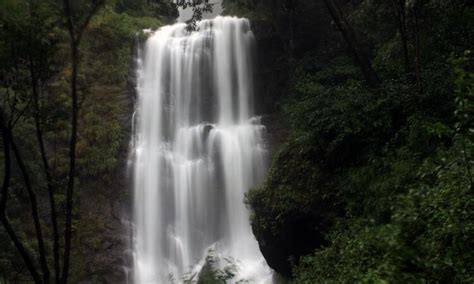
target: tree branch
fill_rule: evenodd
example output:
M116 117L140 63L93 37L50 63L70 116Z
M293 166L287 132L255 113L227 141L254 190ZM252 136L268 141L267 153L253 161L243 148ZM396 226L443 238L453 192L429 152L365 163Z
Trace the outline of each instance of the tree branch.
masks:
M60 276L59 242L59 238L56 207L54 195L55 190L52 175L50 169L46 151L40 117L39 94L38 77L34 69L33 63L30 57L30 72L34 106L34 117L36 132L41 158L43 165L43 170L47 183L48 194L50 205L51 217L53 228L53 255L55 278L55 282L59 284Z
M14 139L12 134L10 131L9 135L11 148L15 157L19 167L22 173L25 185L27 190L31 205L31 212L35 228L38 246L40 260L41 266L43 273L43 279L44 283L49 283L50 272L47 264L46 255L43 236L39 217L37 201L36 195L33 190L31 182L27 169L20 152L18 146L14 143Z
M362 49L352 28L344 17L339 9L332 0L323 0L330 14L336 25L342 34L356 63L360 68L368 84L373 87L377 87L380 83L380 80L377 74L373 68L371 63L368 57Z
M79 107L78 103L77 82L79 63L79 47L82 35L94 14L97 12L101 5L105 3L105 0L100 0L94 3L93 7L87 14L84 21L77 30L72 18L73 18L72 12L70 6L69 0L63 0L64 12L70 37L71 59L72 68L71 81L72 116L71 121L71 131L69 145L69 163L68 182L66 194L66 215L64 240L63 270L62 272L61 283L67 283L69 268L72 231L72 220L73 202L74 186L76 174L76 151Z
M0 208L0 219L7 233L23 259L23 260L35 283L42 283L41 278L38 272L35 267L32 259L30 254L22 243L19 238L14 231L8 219L6 212L6 208L8 197L8 189L10 185L11 173L11 164L10 141L10 129L5 125L7 125L4 119L4 114L2 109L0 109L0 124L2 136L3 143L4 159L4 175L1 193Z

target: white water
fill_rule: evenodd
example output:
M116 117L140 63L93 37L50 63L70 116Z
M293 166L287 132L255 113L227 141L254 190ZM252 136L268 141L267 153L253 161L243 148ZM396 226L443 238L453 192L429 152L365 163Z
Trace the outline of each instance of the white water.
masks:
M138 67L138 102L135 120L134 159L134 231L133 246L134 262L134 283L167 283L182 282L185 275L195 282L208 252L220 259L215 265L222 267L230 258L237 268L236 275L229 283L246 280L250 283L271 283L272 273L260 252L249 223L249 213L243 202L245 192L262 180L265 169L265 150L263 138L265 128L254 114L252 101L253 96L252 52L254 40L248 20L228 17L218 17L212 20L200 21L197 32L187 33L185 23L164 27L152 34L147 41Z

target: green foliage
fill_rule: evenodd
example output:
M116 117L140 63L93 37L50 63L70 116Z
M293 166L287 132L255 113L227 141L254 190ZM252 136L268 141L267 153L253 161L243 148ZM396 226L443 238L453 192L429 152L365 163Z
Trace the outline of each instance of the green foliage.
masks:
M117 271L120 262L107 252L98 254L98 251L106 251L118 242L109 234L116 234L110 229L110 217L113 212L113 198L107 195L111 194L120 200L121 193L117 185L124 170L121 163L128 145L128 125L124 123L130 114L129 101L133 98L127 98L125 94L133 51L138 42L138 36L143 29L158 29L164 22L147 12L126 10L122 12L112 1L92 20L85 34L81 50L82 58L80 73L81 79L81 103L79 129L79 138L77 146L78 187L82 190L79 198L89 200L90 204L83 204L76 212L82 217L76 221L75 240L79 249L73 251L71 279L72 283L90 279L96 283L111 281L104 277L122 277L121 271ZM63 85L67 83L62 79L57 84ZM64 161L61 157L59 161Z
M473 245L471 237L474 227L471 221L474 215L473 206L474 199L465 175L465 170L460 163L453 163L457 154L455 149L439 154L442 158L436 161L426 161L418 174L418 179L423 180L407 187L408 193L395 195L392 201L386 205L392 211L390 222L380 224L373 219L366 219L367 214L341 224L331 235L331 246L315 252L314 254L303 258L301 264L295 268L296 278L294 283L351 283L355 282L396 283L423 283L427 282L444 283L471 283L474 276L470 267L474 257L469 248ZM435 174L435 181L430 179Z
M474 120L472 54L463 50L473 47L474 13L473 5L463 0L393 1L337 1L348 25L352 26L383 82L377 89L369 88L364 82L322 1L271 0L224 0L225 13L249 17L261 49L259 56L262 96L267 104L282 107L277 115L288 125L290 135L275 154L269 174L263 185L250 191L246 200L252 211L252 227L268 263L279 272L289 276L293 267L294 283L473 283L473 195ZM125 91L132 44L144 38L143 28L155 29L176 17L176 5L166 1L111 0L92 20L85 32L81 47L79 89L81 105L77 151L79 200L84 202L75 210L73 263L71 281L107 282L103 275L114 269L114 257L96 254L112 242L105 227L112 210L105 189L116 195L115 186L120 174L120 154L126 146L127 133L122 121L128 115L122 95ZM44 199L46 186L34 133L34 111L31 107L31 65L40 79L40 116L55 184L61 189L67 172L70 113L69 81L70 75L68 36L54 1L31 1L5 0L0 2L0 103L16 124L13 133L23 154L40 201ZM30 237L33 233L22 180L18 168L14 168L8 213L26 246L36 258L35 243ZM29 280L20 258L2 229L0 229L0 275L14 282ZM233 277L235 267L229 262L209 256L199 276L199 283L224 283ZM179 5L196 7L197 16L208 8L209 1L179 1ZM60 189L55 195L59 208L63 207L64 193ZM72 1L75 11L93 2ZM40 212L46 212L48 203L40 202ZM48 240L52 232L46 228L45 234Z
M80 104L77 152L77 188L74 212L73 231L72 271L70 279L74 283L87 280L103 283L106 275L120 274L119 262L104 252L115 242L106 226L110 222L114 199L120 199L121 193L117 191L122 170L120 163L128 144L128 125L124 123L129 115L129 99L125 95L133 47L138 43L137 38L141 30L160 27L168 17L154 17L158 10L149 13L147 4L143 3L142 9L132 13L128 6L121 6L124 10L118 8L118 1L107 1L106 5L93 18L85 30L80 48L79 81L78 87ZM68 149L70 126L70 49L67 32L61 12L53 1L28 1L8 0L0 3L0 106L15 123L13 134L25 161L39 204L40 216L48 216L49 206L47 200L46 183L37 140L34 117L37 113L32 102L31 74L32 70L39 80L39 115L55 189L55 195L61 229L63 223L65 195L63 190L68 169ZM37 257L35 235L30 223L31 214L21 175L14 162L8 209L8 215L13 222L23 225L14 227L36 262ZM0 225L0 250L5 253L0 256L0 279L16 282L29 280L28 272L5 232ZM48 252L52 252L52 228L47 217L43 229ZM77 12L74 17L81 17L82 5L89 5L83 1L71 1ZM51 268L52 254L48 253ZM113 192L113 198L104 195Z
M159 18L165 20L173 20L178 17L178 13L177 8L174 1L149 0L115 0L114 10L121 14L126 14L135 17L140 18L145 16L150 17Z
M457 121L455 126L455 130L457 134L464 136L473 141L474 129L473 131L474 120L474 73L466 71L465 66L469 61L469 56L471 56L471 51L466 51L463 57L452 62L456 65L454 71L455 79L456 108L455 115Z
M157 28L162 24L159 20L149 17L135 17L124 13L118 14L111 6L107 6L102 13L97 16L91 24L86 35L83 50L83 64L82 73L84 86L82 98L81 125L85 126L81 132L81 139L78 144L78 165L81 175L90 177L104 175L110 177L118 165L119 151L123 145L125 130L121 124L121 120L128 115L122 103L124 99L122 96L125 91L131 55L131 46L136 43L137 32L146 28Z
M324 13L324 8L302 4L298 1L275 1L272 6L264 1L225 1L227 12L243 14L273 26L284 43L293 43L296 48L291 54L286 47L278 52L267 48L264 53L277 52L289 66L288 85L284 99L278 99L282 110L276 115L287 123L290 135L275 153L269 173L263 185L248 192L247 201L252 210L252 227L268 263L279 272L288 275L287 267L292 263L294 283L471 283L473 275L469 266L473 260L471 235L473 227L472 192L473 141L472 54L462 52L473 44L473 6L461 1L431 1L347 1L339 4L348 24L352 26L383 82L377 89L367 87L333 27L327 23L317 26L312 18ZM297 2L293 15L289 9L276 13L272 8ZM267 18L254 15L262 7ZM313 28L302 36L297 33ZM298 28L291 35L291 25ZM305 14L311 17L291 17Z
M320 246L325 243L323 235L332 225L332 220L341 213L341 206L338 194L332 191L333 187L327 182L325 173L317 161L316 151L303 136L293 141L284 145L274 159L272 167L264 184L261 188L251 190L247 196L247 203L253 208L252 221L252 226L256 237L264 254L271 255L268 260L273 267L278 269L280 273L289 274L290 268L288 261L289 257L296 259L305 254L310 252L312 248Z
M471 283L474 278L470 265L474 259L474 254L469 250L474 244L471 237L473 233L474 199L472 188L472 152L474 140L469 135L470 115L459 115L470 102L468 98L464 103L459 104L455 114L459 118L455 129L441 122L431 123L413 119L409 123L410 134L406 136L406 144L381 156L364 167L351 169L341 182L341 187L345 192L350 218L340 220L337 226L329 235L330 245L302 258L300 264L295 267L295 283L351 283L355 282L370 283ZM469 97L472 86L472 72L468 72L458 65L455 69L456 102ZM430 135L434 137L452 137L453 141L450 147L440 145L436 149L423 153L422 147L413 147L413 143L421 141ZM424 136L412 134L424 128ZM463 133L461 125L469 125Z
M286 143L274 157L273 163L264 185L260 188L251 190L246 199L253 210L252 221L253 230L261 245L263 251L273 255L273 266L278 267L279 272L286 273L289 269L288 258L296 260L302 255L309 253L314 248L327 244L326 234L330 231L337 218L343 216L345 211L343 191L336 187L338 174L348 167L366 161L368 155L377 151L376 145L389 136L392 119L390 110L397 106L390 101L390 97L384 96L365 87L358 81L350 80L342 84L334 84L332 80L328 80L328 70L305 74L295 85L295 97L284 105L285 116L288 120L293 132L290 142ZM345 70L342 65L329 70ZM388 112L379 112L382 107ZM359 152L353 152L356 147Z

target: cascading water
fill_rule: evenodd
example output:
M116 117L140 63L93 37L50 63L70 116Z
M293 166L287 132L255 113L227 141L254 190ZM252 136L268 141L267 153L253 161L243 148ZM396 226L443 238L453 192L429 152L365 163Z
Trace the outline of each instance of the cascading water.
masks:
M220 265L231 260L235 270L229 284L245 279L251 283L271 283L272 274L263 257L249 225L249 213L243 202L245 192L262 180L265 169L264 127L254 115L252 104L253 95L252 52L254 39L248 20L231 17L218 17L212 20L202 20L196 32L188 32L184 23L164 27L153 33L146 42L138 72L138 102L135 123L134 156L134 231L133 246L135 283L159 283L182 282L184 277L196 281L208 255L218 256Z

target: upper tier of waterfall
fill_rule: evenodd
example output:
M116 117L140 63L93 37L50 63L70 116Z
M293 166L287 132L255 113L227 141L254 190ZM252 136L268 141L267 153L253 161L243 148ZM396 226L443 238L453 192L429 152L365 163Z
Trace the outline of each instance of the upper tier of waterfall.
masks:
M182 282L184 278L195 282L199 276L199 271L213 255L212 265L227 271L230 267L233 276L229 283L244 280L254 283L271 283L272 272L265 262L249 225L249 213L244 204L244 193L262 180L266 167L265 128L253 111L253 100L254 96L252 58L254 46L254 38L248 20L231 17L218 17L211 20L204 20L198 23L198 31L189 32L184 23L166 26L152 33L141 52L138 70L138 101L135 119L134 150L134 232L133 244L135 283L157 283Z

